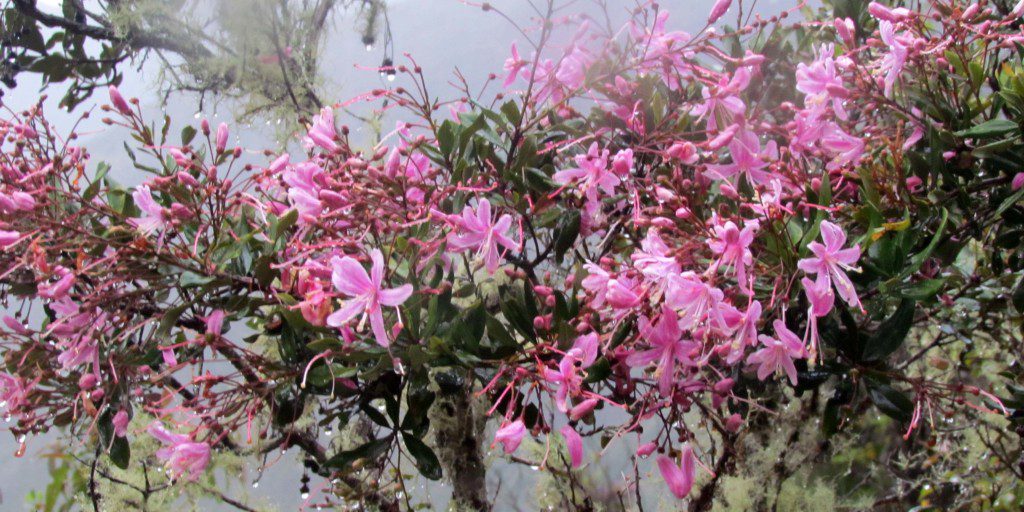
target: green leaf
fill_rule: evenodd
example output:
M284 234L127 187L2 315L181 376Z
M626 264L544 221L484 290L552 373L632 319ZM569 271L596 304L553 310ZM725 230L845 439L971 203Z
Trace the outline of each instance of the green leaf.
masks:
M1013 121L1005 119L993 119L962 131L954 132L957 136L965 138L987 138L999 136L1013 131L1019 128L1017 123Z
M193 140L197 133L196 129L190 125L186 125L181 131L181 146L187 146Z
M127 469L130 461L131 452L128 440L124 437L115 437L109 451L109 455L112 463L116 466L122 469Z
M903 343L912 325L917 302L911 299L903 299L893 314L881 324L876 332L867 339L863 350L862 361L879 361L897 350Z
M871 380L867 380L869 395L872 402L881 412L899 421L906 422L911 419L914 407L914 403L901 392L886 384Z
M554 245L555 256L558 262L562 261L566 252L570 249L577 238L579 234L581 225L581 213L577 210L572 210L562 217L558 228Z
M439 461L433 451L417 437L403 433L403 440L410 455L414 458L416 466L424 477L433 480L441 479L442 473Z
M354 449L340 452L324 462L325 467L336 469L347 469L356 461L360 459L375 460L385 453L390 446L391 437L380 439L370 441Z

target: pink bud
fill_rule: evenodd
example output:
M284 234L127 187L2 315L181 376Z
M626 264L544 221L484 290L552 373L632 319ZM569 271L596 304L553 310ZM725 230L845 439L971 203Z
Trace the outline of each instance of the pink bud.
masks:
M653 453L657 449L657 445L653 442L649 442L638 446L637 451L637 455L640 457L646 457Z
M877 2L871 2L868 7L868 10L871 15L878 19L888 21L895 23L899 22L906 18L910 15L910 11L905 8L898 8L892 9Z
M220 123L217 130L216 137L216 150L218 154L225 151L229 135L229 131L228 126L224 123Z
M91 373L87 373L82 375L79 379L78 384L80 389L87 391L93 389L97 384L99 379L95 374Z
M570 419L574 420L578 420L590 414L595 408L599 401L597 398L590 398L570 409L569 414Z
M198 187L199 183L189 172L181 171L176 174L177 179L184 184L190 187Z
M667 154L672 158L680 160L683 163L687 165L691 165L697 162L698 158L697 149L693 143L686 141L675 142L667 151Z
M734 433L738 431L742 425L743 421L742 417L737 413L735 413L728 418L726 422L726 430Z
M208 136L211 132L210 125L208 120L204 118L201 122L200 127L201 125L201 132L202 132L204 136Z
M129 105L119 91L116 86L110 85L108 89L110 99L114 107L122 114L126 116L131 117L133 113Z
M114 434L119 437L125 437L127 433L127 429L130 419L126 410L122 409L116 413L112 419L112 423L114 430Z
M1020 172L1015 175L1012 180L1011 186L1014 191L1021 189L1024 185L1024 172Z
M851 18L838 18L834 20L833 25L837 33L843 42L852 46L855 42L854 36L855 32L855 26Z
M718 0L713 6L709 14L707 22L708 24L712 24L719 20L728 10L731 5L732 0Z
M726 378L716 383L713 388L716 393L728 393L732 388L735 382L733 378Z

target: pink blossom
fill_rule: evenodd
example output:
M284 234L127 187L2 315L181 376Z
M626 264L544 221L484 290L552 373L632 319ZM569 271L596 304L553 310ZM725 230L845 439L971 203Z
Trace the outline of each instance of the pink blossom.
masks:
M889 52L884 56L879 65L879 70L884 74L883 81L885 89L884 92L887 97L891 97L894 85L904 67L908 54L908 49L901 39L895 33L893 24L889 21L881 21L879 24L879 31L882 41L889 46Z
M132 194L136 206L141 210L144 215L138 218L131 218L128 222L145 234L152 234L153 232L162 230L168 225L168 219L164 208L157 204L153 198L149 185L140 185Z
M800 63L797 67L796 76L797 82L796 89L809 96L805 101L818 102L824 102L831 99L833 110L840 119L846 119L846 113L842 105L843 99L847 97L849 93L844 86L842 78L838 74L834 57L834 47L830 45L822 45L816 55L816 59L810 64Z
M798 336L788 329L781 319L773 321L776 337L760 335L759 339L765 347L750 355L747 360L748 364L758 364L757 376L759 380L763 380L776 371L783 370L793 385L797 385L797 373L793 360L804 357L803 343Z
M598 145L595 141L590 146L586 155L576 156L574 160L578 167L557 172L553 176L553 180L561 184L576 183L590 202L599 200L599 189L607 194L612 195L621 181L617 175L608 169L608 160L610 152L606 149L601 151Z
M21 377L15 376L4 372L0 372L0 407L8 411L15 411L24 405L29 389Z
M778 159L776 144L770 140L763 150L756 134L749 130L744 129L735 135L728 145L732 162L728 164L714 164L708 165L709 175L717 179L728 179L740 174L746 175L749 183L761 185L767 184L773 176L770 170L764 170L769 166L769 162Z
M682 447L680 465L677 465L673 460L666 456L661 456L657 458L657 464L663 478L674 496L679 499L685 498L690 492L694 483L695 471L695 460L692 448L688 443Z
M522 420L515 420L515 421L507 423L498 429L495 434L494 440L494 444L501 443L506 454L510 454L516 451L521 443L526 432L525 426Z
M641 317L639 321L640 336L649 343L651 348L631 354L626 360L626 364L631 367L642 367L657 361L655 375L658 380L658 388L660 393L665 396L669 396L675 383L675 362L690 363L689 353L697 346L692 342L681 338L682 332L678 315L671 309L665 306L657 323L653 324L645 317Z
M587 416L595 409L599 402L599 399L595 398L591 398L584 400L570 409L568 415L570 420L577 421Z
M307 148L311 148L317 146L329 152L333 153L338 151L339 147L335 141L337 134L335 126L333 110L330 106L326 106L321 109L320 113L313 118L313 122L308 131L304 141Z
M208 443L193 442L189 436L168 432L159 422L154 422L147 429L150 434L165 446L156 452L156 456L164 461L174 479L187 475L190 481L196 481L210 462L211 451Z
M722 224L718 224L713 227L714 238L710 238L707 242L712 251L719 256L715 263L715 267L722 265L731 266L736 275L737 281L741 287L747 287L746 269L753 263L753 255L749 248L754 238L755 233L759 227L757 221L746 221L742 230L737 227L735 223L730 220Z
M511 46L511 56L504 62L504 69L507 74L502 87L507 87L515 81L520 71L526 66L527 62L520 57L516 44L513 42Z
M459 252L473 249L477 249L477 257L484 261L484 266L488 272L493 274L499 265L499 259L502 252L499 248L499 244L509 250L516 250L519 245L506 235L512 224L512 215L501 215L496 222L493 220L490 202L486 199L480 199L475 209L468 205L464 208L461 217L455 216L449 218L458 228L457 232L449 234L447 238L449 246L455 251Z
M822 280L813 281L805 276L800 280L809 303L807 319L808 324L804 339L809 346L809 359L813 361L817 356L820 345L818 330L818 318L826 316L833 308L834 302L834 294L828 281Z
M728 326L723 315L723 311L720 307L724 299L724 293L718 288L708 285L692 272L687 272L682 274L670 276L666 288L666 304L679 311L682 319L683 328L690 329L694 328L706 319L711 320L711 325L722 330Z
M815 256L798 261L799 268L805 272L818 275L818 279L834 284L841 298L851 306L860 307L860 302L853 284L847 275L847 271L860 271L855 265L860 256L860 247L855 244L852 248L842 249L846 242L846 235L840 227L828 221L822 221L820 225L821 235L824 244L817 242L812 242L807 246Z
M583 458L583 446L581 436L569 425L565 425L559 430L565 440L566 446L570 455L571 465L572 468L577 468L582 464Z
M726 362L731 365L739 361L743 355L745 348L757 345L757 326L762 313L762 306L760 302L756 300L752 300L744 313L736 317L734 321L729 326L734 332L732 340L731 350L726 358Z
M376 341L382 346L387 347L390 342L384 322L381 306L392 306L396 308L406 301L414 290L410 283L391 289L384 289L382 285L385 268L383 256L378 249L373 249L371 253L372 267L369 275L357 260L348 256L341 258L336 256L331 259L332 273L332 281L336 289L350 298L343 301L341 307L327 318L327 324L333 327L341 327L357 316L362 315L360 322L360 330L368 316Z

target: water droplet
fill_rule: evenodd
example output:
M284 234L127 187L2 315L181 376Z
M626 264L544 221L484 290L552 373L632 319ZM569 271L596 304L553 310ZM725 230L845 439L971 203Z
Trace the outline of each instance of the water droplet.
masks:
M387 79L390 83L391 82L395 81L396 77L396 75L394 74L388 74Z
M309 496L310 496L308 492L303 492L301 495L301 499L305 500L309 498Z
M372 44L368 44L365 46L365 50L368 52L370 52L373 50L373 46Z
M259 488L259 482L257 481L252 483L252 487L255 489Z
M14 455L19 458L23 456L25 456L24 455L26 451L26 445L23 441L17 450Z

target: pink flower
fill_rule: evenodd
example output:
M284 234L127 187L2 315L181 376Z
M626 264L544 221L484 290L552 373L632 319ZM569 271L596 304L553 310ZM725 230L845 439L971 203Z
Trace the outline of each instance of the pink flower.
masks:
M774 161L778 158L776 144L770 140L763 151L756 133L745 129L735 135L728 145L732 161L728 164L714 164L708 165L709 175L717 179L728 179L739 174L745 174L751 184L765 185L771 180L774 174L764 169L769 166L768 161Z
M580 283L583 289L586 290L591 298L591 306L596 309L601 308L605 302L609 283L612 278L608 272L598 265L591 262L584 264L584 268L588 274Z
M504 64L504 70L508 73L502 87L507 87L515 81L520 71L526 66L527 62L520 57L516 44L513 42L511 46L511 57L506 60Z
M705 320L710 320L713 326L722 330L728 326L720 306L724 299L724 294L719 288L713 287L704 282L694 272L687 272L680 275L670 275L666 289L666 304L679 311L684 329L692 329Z
M726 357L726 363L732 365L739 361L747 347L751 347L757 345L757 325L762 313L762 307L759 301L753 299L748 306L746 312L736 318L734 322L730 324L730 328L734 330L731 349L729 353Z
M516 451L521 443L526 432L525 426L522 420L517 420L504 425L496 431L493 445L497 443L501 443L506 454L510 454Z
M584 349L573 346L563 357L559 362L557 371L544 366L542 370L542 377L549 382L560 384L555 396L556 409L564 413L569 412L569 398L577 396L582 389L583 377L583 370L593 364L596 357L596 347ZM583 338L583 344L589 344L588 337L584 336L577 340L578 345Z
M828 281L822 280L813 281L805 277L800 279L809 303L807 325L804 341L809 344L809 360L815 361L820 344L817 323L817 319L826 315L832 310L834 303L834 294Z
M720 255L715 263L715 267L722 265L731 266L736 274L737 280L740 287L747 287L746 270L753 262L753 257L749 247L759 226L756 221L749 221L744 223L744 227L741 231L734 222L728 221L723 224L715 225L713 229L715 237L708 240L708 244L714 253Z
M681 451L681 464L677 465L673 460L666 456L661 456L657 458L657 463L660 471L669 489L676 498L681 499L685 498L690 492L694 483L695 471L695 460L692 448L689 444L685 444Z
M577 182L580 189L589 201L599 201L599 189L612 196L620 182L619 177L608 169L608 159L610 154L609 150L600 150L596 141L590 145L587 155L577 155L574 160L578 168L569 169L557 172L553 176L554 181L563 184Z
M859 260L860 254L859 245L855 245L851 248L843 249L846 241L846 235L840 227L827 221L822 221L820 227L823 244L816 242L811 242L808 247L816 257L802 259L798 263L798 267L805 272L817 275L819 280L823 280L835 285L840 297L851 306L861 307L860 302L853 284L847 275L847 271L860 271L857 267L852 266Z
M168 432L159 422L154 422L147 429L150 434L166 446L156 452L156 456L164 461L174 480L188 474L190 481L196 481L210 462L211 453L210 444L193 442L189 436Z
M338 151L339 147L335 141L337 134L335 127L333 111L330 107L325 106L321 110L320 114L314 117L313 122L304 141L307 148L318 146L327 151L332 153Z
M903 70L908 54L908 49L901 40L901 38L895 35L893 24L889 21L879 21L879 30L882 41L889 46L889 52L884 56L879 65L879 70L885 74L883 81L885 88L884 92L886 97L891 97L894 84Z
M168 222L168 219L164 209L153 199L149 185L140 185L132 194L135 204L144 213L143 217L129 219L128 222L142 232L147 235L165 228Z
M755 364L759 365L757 372L758 379L763 380L776 371L783 370L793 385L797 385L797 373L793 360L804 357L803 344L799 337L787 328L782 320L778 319L773 322L776 337L761 335L759 339L765 347L750 355L747 360L748 364Z
M357 316L362 315L359 326L360 330L368 316L376 340L381 346L388 347L390 342L384 323L381 306L390 306L397 307L406 301L413 291L412 284L407 284L391 289L384 289L382 285L385 267L383 256L377 248L371 251L372 268L369 275L356 259L349 257L340 258L336 256L331 259L332 273L332 282L337 290L351 298L342 302L341 308L327 318L327 324L333 327L341 327Z
M8 411L15 411L24 405L28 392L28 387L20 377L14 376L5 372L0 372L0 407Z
M842 77L837 73L834 57L834 47L830 45L822 45L816 55L816 59L810 64L801 63L797 65L796 78L797 82L796 89L809 96L805 101L816 102L824 102L830 99L835 113L840 119L846 119L846 112L842 105L843 100L849 93L844 87Z
M559 430L565 441L570 457L572 468L577 468L582 464L583 456L583 446L581 436L569 425L565 425Z
M647 341L652 348L629 355L626 360L626 364L631 367L645 366L657 360L655 375L658 380L659 392L665 396L669 396L674 386L675 368L676 362L690 363L689 354L697 344L681 339L682 331L678 315L671 309L665 306L657 323L653 325L646 317L640 317L639 324L641 337Z
M481 199L475 209L467 205L463 211L461 217L453 216L448 218L459 228L457 233L449 233L448 238L448 243L451 248L458 252L477 248L477 256L483 259L485 268L492 275L499 266L499 259L501 252L499 244L509 250L516 250L519 245L506 235L512 223L512 217L507 214L500 216L496 222L493 221L490 202L486 199Z
M320 198L321 187L320 183L324 173L320 166L312 162L303 162L288 167L281 175L282 180L288 185L288 196L290 204L299 212L299 224L307 225L315 223L323 210L323 203Z

